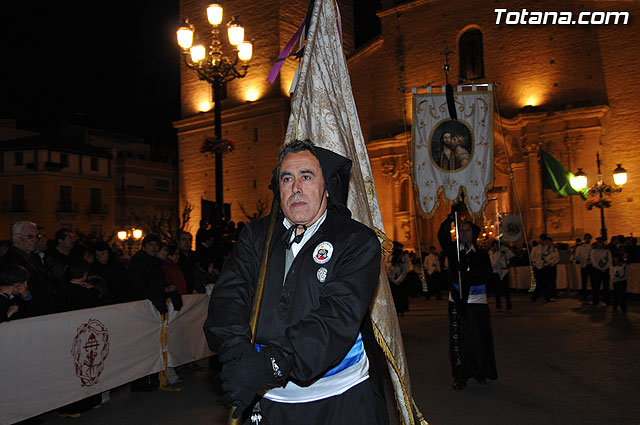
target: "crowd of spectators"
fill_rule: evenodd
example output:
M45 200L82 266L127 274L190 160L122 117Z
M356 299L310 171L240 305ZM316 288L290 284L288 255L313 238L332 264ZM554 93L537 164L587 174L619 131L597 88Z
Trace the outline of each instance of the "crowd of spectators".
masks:
M160 314L167 313L169 300L177 312L183 306L182 295L195 293L210 294L225 259L230 253L242 225L237 226L232 222L212 226L202 220L195 246L191 233L181 230L174 240L162 240L157 234L149 233L141 241L140 249L128 258L117 244L111 245L103 241L78 241L72 229L61 228L56 231L52 240L48 239L44 228L30 221L18 221L11 226L11 241L0 241L0 323L24 318L148 299ZM101 401L98 396L62 407L59 413L75 417L81 412ZM157 373L132 382L132 391L153 391L158 385ZM168 375L169 384L182 382L172 369ZM194 363L184 367L199 368Z
M0 322L35 316L145 299L149 299L161 314L167 310L166 299L170 299L175 309L179 310L182 304L180 295L210 292L225 258L230 253L238 231L233 222L213 228L204 221L198 233L202 239L193 249L193 237L189 232L181 231L175 240L164 241L154 234L147 234L142 240L140 250L127 259L118 246L99 241L89 244L77 240L72 229L58 229L52 240L47 239L45 229L30 221L20 221L13 224L11 231L11 241L0 241Z
M502 300L506 301L506 312L511 313L510 289L513 285L509 281L509 267L533 265L536 281L536 290L532 295L533 300L543 297L548 301L553 302L556 295L557 264L577 264L581 266L581 286L578 290L580 296L587 302L589 297L594 305L603 302L607 305L612 305L615 312L619 306L623 312L627 311L626 294L629 263L640 263L640 249L637 238L633 236L615 235L607 243L599 237L592 242L592 236L588 233L582 238L576 238L575 243L557 242L545 234L527 244L523 242L509 243L494 239L479 240L479 248L487 251L490 255L494 272L487 289L495 296L497 312L502 311ZM448 283L445 278L448 265L445 257L434 246L430 246L419 259L415 252L404 250L402 244L394 241L394 250L387 258L386 269L397 312L400 316L409 309L408 300L412 297L425 296L428 301L432 297L442 300L442 292L448 290ZM426 286L421 283L421 273L423 273Z

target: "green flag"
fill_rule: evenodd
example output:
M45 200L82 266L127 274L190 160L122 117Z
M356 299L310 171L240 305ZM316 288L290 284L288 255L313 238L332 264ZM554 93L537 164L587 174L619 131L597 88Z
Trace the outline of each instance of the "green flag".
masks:
M555 159L552 155L541 149L540 151L542 179L543 189L550 189L554 192L564 196L581 195L585 200L587 197L587 188L582 191L574 189L571 185L571 181L575 176L561 163Z

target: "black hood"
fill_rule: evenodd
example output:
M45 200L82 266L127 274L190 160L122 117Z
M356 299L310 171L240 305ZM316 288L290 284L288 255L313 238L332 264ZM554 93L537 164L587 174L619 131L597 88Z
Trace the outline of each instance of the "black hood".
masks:
M314 146L314 152L320 164L322 171L325 184L329 194L328 203L328 209L334 209L339 213L344 215L351 216L351 213L347 207L348 190L350 173L353 162L349 159L324 148ZM275 198L280 202L279 179L277 174L278 170L277 166L272 172L272 176L270 188L274 193Z

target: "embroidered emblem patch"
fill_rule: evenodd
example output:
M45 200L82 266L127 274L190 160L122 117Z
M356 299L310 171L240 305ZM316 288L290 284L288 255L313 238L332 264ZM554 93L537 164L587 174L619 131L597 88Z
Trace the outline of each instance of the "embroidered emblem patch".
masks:
M313 257L314 261L319 264L324 264L328 262L331 258L333 251L333 247L330 242L324 241L317 245L314 250Z
M323 283L325 282L328 270L326 268L322 267L317 270L317 278L319 281L319 282Z

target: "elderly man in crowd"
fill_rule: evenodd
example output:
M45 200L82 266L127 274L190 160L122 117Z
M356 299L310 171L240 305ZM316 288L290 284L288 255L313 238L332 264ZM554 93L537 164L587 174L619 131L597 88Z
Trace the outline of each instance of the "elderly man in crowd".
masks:
M23 266L29 273L27 284L32 297L32 303L31 310L34 315L47 314L56 312L53 283L47 270L44 266L39 256L35 254L38 244L38 229L35 223L27 221L18 221L11 227L11 235L12 245L4 256L0 259L0 266L5 266L11 264Z

